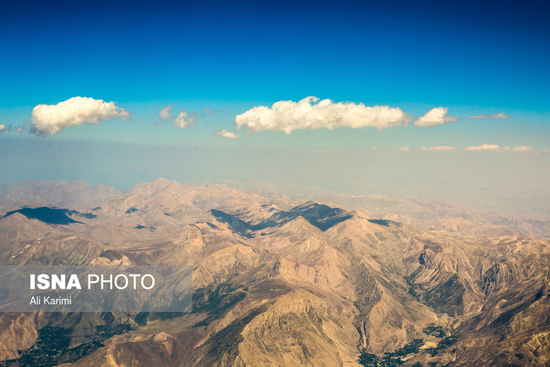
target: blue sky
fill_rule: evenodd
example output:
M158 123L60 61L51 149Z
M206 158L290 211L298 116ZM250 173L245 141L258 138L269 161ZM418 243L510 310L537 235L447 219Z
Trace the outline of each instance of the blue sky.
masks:
M265 179L306 183L343 191L369 193L368 175L353 182L357 165L342 171L340 160L378 148L376 160L384 164L372 176L383 177L372 193L392 193L380 188L394 186L406 178L402 152L394 149L408 146L410 163L425 178L511 192L544 191L550 154L542 152L550 147L550 24L547 20L549 6L543 2L485 1L275 2L119 2L20 1L0 3L0 125L6 126L0 136L0 154L8 159L0 163L0 182L10 183L26 179L70 180L82 178L94 184L105 183L125 187L161 175L180 179ZM235 117L257 106L270 106L279 101L299 101L308 96L368 106L380 105L398 108L410 115L408 126L395 126L379 130L374 127L297 130L288 135L280 131L263 131L249 135L234 126ZM19 126L29 129L35 105L54 105L78 96L111 102L131 113L131 120L107 119L99 125L83 123L44 137L14 130ZM174 174L174 166L139 172L130 152L141 147L158 152L150 155L148 166L159 167L158 160L177 160L189 174ZM457 120L425 128L414 127L414 121L435 107L445 107ZM171 104L174 117L181 112L197 113L195 126L180 130L171 118L158 124L160 110ZM531 146L533 151L519 155L502 148L500 154L463 152L464 147L496 144L503 147ZM308 162L311 154L335 164L299 178L296 172L309 170L295 163L302 159ZM461 168L477 154L472 164L480 167L472 172L460 168L442 175L428 154L440 154L436 159L451 162ZM532 182L502 184L502 178L490 180L491 167L499 167L499 173L509 178L521 166ZM103 154L92 154L93 149L117 149L127 158L114 167ZM243 155L258 154L270 175L242 163ZM455 146L456 152L419 152L421 147ZM240 139L227 139L213 134L222 128L243 135ZM60 149L66 154L61 163L46 154L47 149ZM232 172L212 168L225 159L233 161ZM487 115L503 113L511 118L467 118L472 115ZM326 178L322 170L335 171L340 180ZM218 111L212 115L199 116L204 107ZM86 168L80 165L85 150L89 155ZM210 151L199 159L189 152ZM168 156L170 149L181 149L176 155ZM272 157L291 156L288 161Z
M393 1L385 2L308 2L295 4L288 2L173 2L76 2L3 2L0 26L2 50L7 51L0 61L2 87L0 101L3 110L42 103L53 104L75 96L87 96L121 103L200 99L218 101L274 102L280 100L297 100L311 95L335 100L382 104L466 105L478 110L507 108L531 111L546 111L549 96L550 28L543 3L504 1L492 3L462 1L458 2Z

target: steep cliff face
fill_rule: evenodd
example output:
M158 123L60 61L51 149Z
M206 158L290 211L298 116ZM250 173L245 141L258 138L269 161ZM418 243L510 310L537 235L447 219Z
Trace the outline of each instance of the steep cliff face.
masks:
M483 230L460 231L464 218L445 218L445 228L429 228L374 216L367 212L311 202L294 202L283 197L265 197L222 186L192 187L163 179L137 187L82 212L94 214L65 225L49 224L15 214L0 220L0 258L3 264L181 264L193 266L193 311L185 314L4 314L0 320L1 359L24 365L119 366L292 366L296 365L335 366L408 365L434 363L462 366L510 364L543 366L549 355L547 344L550 321L549 275L550 247L549 241L520 235L516 229L505 229L496 236L482 223Z

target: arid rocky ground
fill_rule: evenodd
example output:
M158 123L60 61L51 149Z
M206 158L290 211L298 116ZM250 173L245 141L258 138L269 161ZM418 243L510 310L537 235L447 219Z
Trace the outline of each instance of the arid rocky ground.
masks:
M241 190L227 185L193 186L162 179L123 191L104 186L92 187L82 182L66 183L28 182L0 187L0 264L151 264L190 265L193 269L193 311L189 313L128 314L96 313L69 314L3 313L0 318L0 364L11 366L416 366L547 366L550 362L550 222L542 220L529 220L493 212L483 213L458 208L442 203L425 203L393 197L363 197L322 193L298 199L259 190ZM22 211L22 207L56 209L50 212Z

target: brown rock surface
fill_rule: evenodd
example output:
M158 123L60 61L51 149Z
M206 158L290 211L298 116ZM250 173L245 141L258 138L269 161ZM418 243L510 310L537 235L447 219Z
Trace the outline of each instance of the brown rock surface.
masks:
M124 192L107 199L99 194L101 205L94 207L79 206L80 211L95 214L78 220L83 224L51 225L17 214L0 219L0 259L6 264L185 264L193 267L194 300L191 314L39 314L2 314L0 340L3 360L17 359L21 365L31 365L53 345L47 343L46 333L67 331L67 344L49 362L74 366L367 366L437 362L451 366L546 365L549 359L550 303L549 279L550 243L545 238L528 236L536 232L530 224L517 219L508 222L492 213L489 218L441 204L428 206L422 203L383 198L371 201L369 211L301 201L293 201L283 196L265 196L219 185L191 186L161 179ZM370 214L390 208L399 209L382 217Z

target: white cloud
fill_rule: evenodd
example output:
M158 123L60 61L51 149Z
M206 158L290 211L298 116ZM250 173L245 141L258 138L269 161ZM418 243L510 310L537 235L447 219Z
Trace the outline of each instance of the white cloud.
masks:
M77 126L86 123L99 124L101 120L107 120L116 118L129 119L130 114L122 108L117 107L115 102L106 102L92 98L80 97L74 97L54 105L39 104L33 108L31 122L33 126L31 132L37 135L45 136L49 134L54 134L62 130L66 127Z
M550 149L545 149L541 152L546 153L550 153Z
M22 133L24 130L24 126L15 126L15 127L11 124L8 125L4 124L0 124L0 133L5 132L15 132ZM28 128L26 125L25 127L28 132Z
M445 146L435 146L431 147L422 147L421 150L430 151L451 151L456 149L455 147Z
M465 151L500 151L501 149L502 148L498 145L494 144L482 144L484 145L476 146L472 146L465 148Z
M459 118L452 116L446 116L448 108L444 107L436 107L427 112L426 114L417 119L414 123L415 126L420 127L430 127L443 124L449 121L457 121Z
M507 115L503 113L496 113L498 114L484 115L474 115L468 117L470 118L511 118L512 116Z
M401 148L396 148L397 151L410 151L410 148L408 147L399 147Z
M223 129L214 132L214 134L220 136L232 139L236 139L241 137L241 135L236 134L233 132Z
M516 147L512 147L512 151L517 152L529 152L535 150L530 146L518 146Z
M182 111L176 118L173 122L173 126L174 125L181 128L181 129L185 129L190 126L194 126L195 125L195 121L196 119L194 114L188 117L188 112L186 111Z
M482 144L484 145L476 146L472 146L465 148L465 151L484 151L507 152L527 152L536 151L530 146L522 146L512 147L508 146L504 147L500 147L499 145L493 144Z
M282 131L289 135L296 130L324 128L331 130L337 127L347 127L351 128L374 127L381 129L393 126L406 124L409 120L409 116L400 109L387 106L366 106L362 103L341 102L335 103L328 99L320 100L316 97L306 97L298 102L290 101L280 101L275 103L270 107L262 106L255 107L235 117L235 124L238 129L250 129L250 134L265 130Z
M169 105L167 106L159 112L159 118L165 121L173 117L170 111L172 110L174 106L173 105Z

